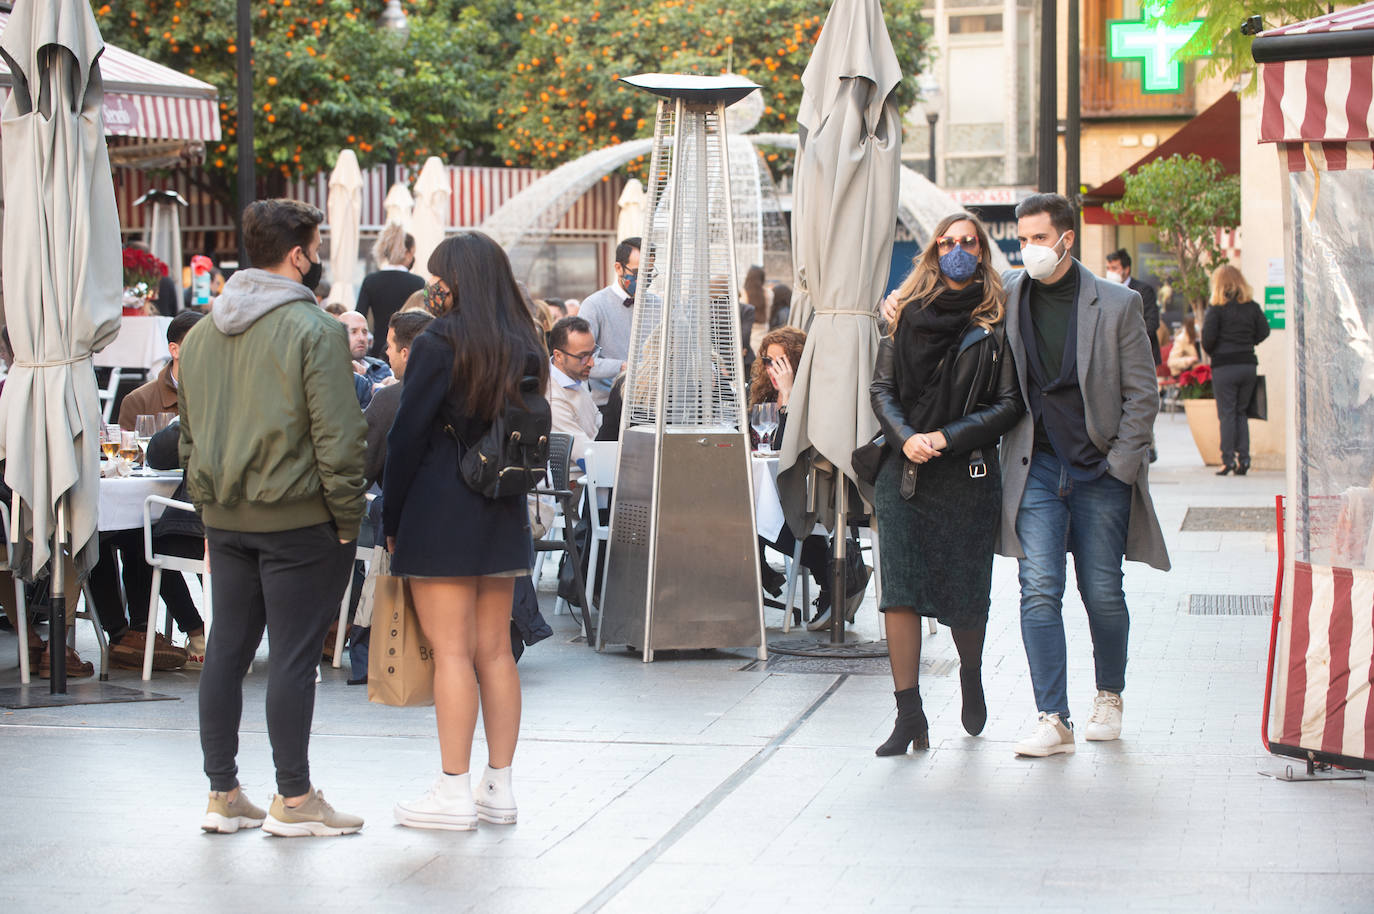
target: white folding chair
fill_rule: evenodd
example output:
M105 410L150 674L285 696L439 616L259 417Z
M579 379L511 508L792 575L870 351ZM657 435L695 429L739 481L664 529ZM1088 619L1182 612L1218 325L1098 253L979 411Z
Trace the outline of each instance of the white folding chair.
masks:
M606 498L608 507L610 493L614 486L618 463L619 442L613 441L590 442L584 452L585 474L583 481L587 516L590 527L590 545L585 597L587 607L592 607L601 544L609 542L609 525L601 522L601 499Z
M22 684L30 684L30 665L29 660L27 611L24 594L23 583L14 575L15 597L15 615L17 629L19 662ZM0 565L0 571L12 571L9 550L13 548L10 538L10 515L8 506L0 502L0 527L3 531L6 544L6 558Z
M354 568L350 567L347 587L341 602L336 634L334 655L331 662L333 668L341 668L343 651L348 631L348 614L351 601L354 577ZM360 545L356 547L356 560L370 564L373 557L373 546L364 547ZM377 496L373 493L367 493L365 497L366 504L369 508ZM374 539L386 540L381 531L377 530Z
M109 369L110 373L105 388L98 388L98 398L102 405L102 414L104 422L108 424L111 420L113 408L121 378L121 368L114 367Z
M166 509L194 511L194 505L157 495L150 495L145 498L143 514L143 534L145 557L148 563L153 569L145 641L145 653L142 675L144 681L151 679L162 574L167 571L200 576L203 598L203 611L207 634L211 623L212 603L210 577L203 551L201 558L196 559L158 553L154 551L152 528L153 524L152 509L154 505L159 505ZM171 625L170 611L168 611L168 627Z

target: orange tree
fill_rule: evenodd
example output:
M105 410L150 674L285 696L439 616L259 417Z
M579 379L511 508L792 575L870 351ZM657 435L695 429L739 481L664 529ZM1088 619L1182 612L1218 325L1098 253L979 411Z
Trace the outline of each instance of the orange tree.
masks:
M762 84L766 107L758 131L792 131L802 91L801 76L821 29L829 4L815 0L517 0L508 4L500 26L507 36L506 77L500 81L492 123L491 152L505 164L545 167L627 139L651 135L655 98L618 83L618 77L648 71L718 74L728 70ZM897 96L903 110L916 100L915 79L926 53L927 28L921 20L919 4L890 1L884 6L888 29L905 75Z
M405 163L433 155L458 158L486 137L498 75L494 61L502 41L488 9L458 0L408 0L409 38L403 45L378 27L385 0L253 0L255 151L258 171L272 192L279 192L288 177L330 169L342 147L354 148L364 166L397 157ZM105 39L218 87L223 141L208 145L204 168L191 171L192 178L236 213L236 0L128 0L117 3L92 0Z

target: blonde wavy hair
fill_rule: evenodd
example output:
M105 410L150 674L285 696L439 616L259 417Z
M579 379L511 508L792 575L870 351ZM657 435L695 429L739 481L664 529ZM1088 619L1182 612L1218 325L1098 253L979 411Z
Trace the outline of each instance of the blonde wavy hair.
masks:
M405 256L415 248L414 238L399 224L393 222L386 225L380 234L372 249L374 257L379 263L396 266L402 265Z
M983 284L983 298L972 314L972 322L986 329L990 329L1003 320L1005 295L999 274L990 266L990 241L985 226L978 217L966 212L959 212L945 217L938 223L926 248L914 258L912 270L897 290L898 302L895 315L888 333L894 335L906 307L916 301L922 308L939 293L946 290L948 286L939 266L938 239L946 235L952 225L962 221L971 223L979 241L980 261L973 278Z
M1216 268L1211 275L1210 280L1211 291L1210 304L1214 306L1224 305L1231 301L1243 302L1251 300L1253 292L1240 270L1228 263Z

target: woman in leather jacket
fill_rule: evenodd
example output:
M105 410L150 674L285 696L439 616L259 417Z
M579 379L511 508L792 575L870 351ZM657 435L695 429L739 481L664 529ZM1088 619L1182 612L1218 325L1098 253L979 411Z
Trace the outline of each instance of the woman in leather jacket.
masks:
M923 617L934 617L950 628L960 657L963 726L972 736L982 732L987 714L981 681L981 659L988 612L992 562L1000 514L1001 482L996 448L1001 435L1014 425L1025 409L1002 326L1005 297L998 274L989 267L989 236L978 218L959 212L942 220L902 286L895 293L896 316L880 345L869 397L888 445L876 482L874 502L881 548L882 599L898 714L893 734L875 752L880 756L905 754L910 744L921 750L929 746L928 727L918 688Z

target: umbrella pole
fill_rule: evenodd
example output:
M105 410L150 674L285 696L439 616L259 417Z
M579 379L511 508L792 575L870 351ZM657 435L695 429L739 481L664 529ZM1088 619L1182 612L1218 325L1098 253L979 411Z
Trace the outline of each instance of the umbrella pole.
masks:
M847 537L846 512L847 490L848 480L839 470L837 465L836 470L836 502L834 556L832 571L830 645L839 645L844 643L844 629L847 592L846 569Z
M67 494L59 498L56 508L56 522L53 538L49 628L50 669L50 694L67 694L66 674L67 620L66 593L66 563L63 552L67 535Z

